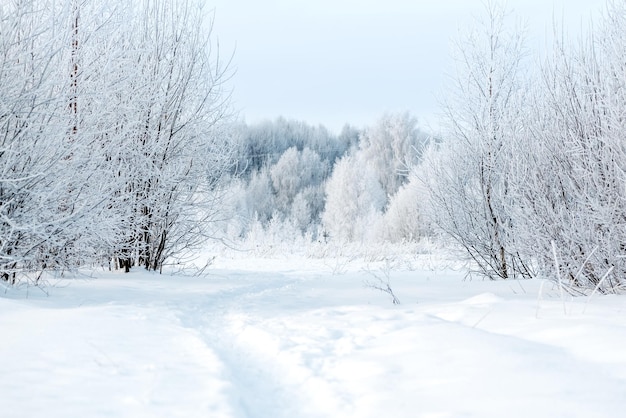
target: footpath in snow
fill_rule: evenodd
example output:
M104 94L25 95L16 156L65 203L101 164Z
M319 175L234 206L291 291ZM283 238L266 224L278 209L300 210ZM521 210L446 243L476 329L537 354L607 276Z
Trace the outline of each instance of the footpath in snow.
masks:
M463 271L419 269L389 271L384 265L299 259L262 260L258 259L217 260L208 277L158 275L137 271L127 274L97 272L97 278L51 282L47 296L38 289L6 289L0 299L0 417L238 417L288 418L307 417L585 417L620 417L626 410L626 297L600 296L563 300L551 284L536 281L510 282L465 281ZM392 305L390 296L363 285L388 279L401 305Z

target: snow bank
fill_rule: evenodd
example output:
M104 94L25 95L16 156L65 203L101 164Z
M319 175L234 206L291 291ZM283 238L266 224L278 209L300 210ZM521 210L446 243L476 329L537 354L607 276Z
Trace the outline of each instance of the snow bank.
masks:
M296 259L217 259L210 277L163 276L134 272L129 275L102 273L98 279L60 283L49 289L49 294L9 290L0 300L0 401L3 417L484 417L619 417L626 406L626 362L622 348L626 343L625 297L617 296L562 301L557 291L536 281L514 282L464 281L465 272L448 270L384 270L384 265L353 262L339 271L331 261ZM372 276L386 277L402 305L392 305L388 295L363 286Z

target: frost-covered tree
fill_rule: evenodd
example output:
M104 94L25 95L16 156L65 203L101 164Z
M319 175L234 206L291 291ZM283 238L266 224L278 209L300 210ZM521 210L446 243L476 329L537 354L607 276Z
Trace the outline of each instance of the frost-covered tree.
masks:
M159 270L167 258L193 246L206 236L206 227L220 196L218 184L230 161L230 137L219 127L227 108L221 84L226 70L211 56L210 29L200 11L201 5L190 1L165 2L148 0L137 3L103 3L92 1L57 2L44 0L21 0L0 6L0 123L3 128L0 143L0 277L13 282L22 273L93 264L109 257L118 257L127 268L136 263Z
M528 128L519 134L523 141L517 151L518 164L514 168L517 181L513 186L518 205L510 210L518 224L517 235L524 243L529 256L538 262L542 275L559 280L572 291L595 289L605 292L617 291L624 286L623 277L626 272L625 251L626 203L626 153L624 147L625 122L622 111L626 108L626 80L623 76L626 70L623 58L626 51L626 6L619 1L609 7L607 18L590 38L570 47L561 38L556 42L552 58L545 63L542 72L542 83L537 83L533 105L528 107Z
M522 126L520 96L524 85L520 75L521 63L524 53L522 38L518 32L507 32L505 10L491 2L487 7L488 18L457 45L457 74L444 107L449 127L445 144L440 146L441 151L429 168L429 182L430 200L433 204L432 215L434 222L466 251L466 255L476 263L482 273L492 278L527 277L531 275L530 267L519 254L512 231L513 223L507 208L513 204L509 189L509 166L512 162L511 146L517 130Z
M428 224L422 211L423 202L427 197L428 193L416 176L411 176L408 183L401 186L396 194L392 196L387 206L383 219L383 236L385 240L392 242L404 242L415 241L428 235L429 231Z
M4 4L0 9L0 160L0 277L13 282L46 269L72 268L92 258L95 243L100 240L98 234L89 232L100 226L106 228L107 220L96 222L102 196L95 195L88 181L98 167L98 161L89 159L88 152L93 144L90 135L78 136L77 87L77 57L80 45L76 44L76 9L66 6L55 8L56 3L43 0L21 0Z
M319 186L326 178L329 172L328 163L322 160L318 154L307 147L300 151L293 147L287 150L280 158L277 163L270 168L270 175L275 193L277 206L276 209L282 212L287 216L289 213L295 197L305 188Z
M388 196L395 194L403 183L407 183L410 167L416 163L427 140L428 136L418 129L416 118L407 112L395 114L386 114L373 126L365 130L360 139L359 147L364 159L367 160L369 169L374 171Z
M262 223L268 222L273 216L276 209L275 196L268 168L254 172L249 180L246 195L246 211L245 216L249 219L257 219Z
M231 160L228 136L218 129L227 109L223 87L226 70L212 53L211 28L199 2L185 1L144 0L131 10L132 16L136 74L132 84L132 132L124 138L125 158L131 158L132 164L125 164L127 170L119 173L125 187L120 192L120 201L123 208L131 211L125 219L124 235L116 254L126 268L136 263L152 270L160 270L167 258L194 248L206 238L206 228L215 208L214 194L221 177L229 168Z
M491 45L484 54L475 54L469 45L462 49L462 62L467 70L459 79L456 91L461 93L447 108L452 128L449 137L429 159L429 198L433 203L433 218L439 227L460 244L485 274L491 277L527 277L539 275L550 278L573 292L615 292L624 289L626 205L626 153L624 146L626 91L624 71L626 4L610 2L605 20L588 37L573 45L558 37L552 54L545 62L533 83L525 83L518 78L521 54L517 37L503 38L495 23L502 21L502 13L492 13L484 45ZM482 45L472 38L472 45Z
M320 223L320 218L325 205L324 184L318 185L310 185L300 190L294 198L291 206L290 221L303 232L309 231L313 232Z
M336 163L331 176L326 184L326 204L322 218L323 226L332 239L345 242L359 241L368 237L373 237L378 233L377 226L386 202L385 192L377 177L376 173L372 170L368 169L367 162L355 156L345 156Z

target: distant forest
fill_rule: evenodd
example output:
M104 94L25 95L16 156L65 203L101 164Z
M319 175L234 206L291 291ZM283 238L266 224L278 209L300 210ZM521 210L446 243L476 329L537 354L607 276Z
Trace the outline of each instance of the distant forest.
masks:
M430 136L420 130L414 117L404 113L383 116L373 127L359 130L346 125L338 136L321 126L316 127L282 118L253 125L239 124L234 127L240 146L233 169L230 196L233 222L229 223L229 236L243 238L252 233L270 229L275 236L279 228L285 240L289 234L306 235L310 240L347 242L365 239L400 241L416 240L423 235L423 224L415 209L415 203L419 198L418 184L410 175L410 168L417 164Z

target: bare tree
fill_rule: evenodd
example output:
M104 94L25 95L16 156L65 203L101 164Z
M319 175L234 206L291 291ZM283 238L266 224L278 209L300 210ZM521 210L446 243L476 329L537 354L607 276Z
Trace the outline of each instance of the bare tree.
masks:
M0 236L0 277L11 282L41 270L74 268L118 256L126 268L139 264L158 271L168 258L194 248L206 239L221 202L220 181L230 162L232 136L221 127L229 109L224 84L228 74L211 42L211 24L207 24L200 4L189 1L146 1L131 4L84 1L19 0L0 7Z
M131 83L133 134L124 139L122 160L128 161L120 173L124 186L120 193L119 203L131 212L126 216L123 236L116 253L125 269L137 264L152 270L160 270L167 258L196 246L206 238L208 222L215 214L220 178L228 170L234 148L229 143L230 136L220 130L220 124L227 117L228 106L224 83L228 76L227 68L219 59L219 50L212 51L211 26L206 27L206 15L202 12L200 3L182 0L177 1L145 0L137 7L132 18L136 53L136 74Z
M88 187L83 180L91 174L84 164L86 160L84 151L88 148L82 138L68 138L76 133L70 125L76 128L74 114L74 106L68 111L68 104L62 92L68 83L65 48L71 45L69 32L61 28L68 15L66 10L54 8L54 2L27 0L21 0L4 6L0 13L0 123L2 127L0 135L0 275L5 280L13 282L26 278L38 277L35 273L43 270L73 268L88 257L90 252L86 230L93 221L94 209L98 204L87 191Z
M433 145L442 148L436 160L430 164L428 186L433 207L432 216L434 222L464 249L467 256L476 263L481 273L491 278L530 277L531 268L519 255L512 232L513 221L506 210L511 200L507 165L510 163L511 141L520 125L520 92L523 86L520 74L524 54L523 39L519 32L508 33L505 28L506 10L490 2L487 6L487 21L479 23L479 27L458 43L457 73L444 108L449 127L444 145Z
M626 50L624 26L626 22L625 5L616 3L609 8L608 17L598 32L570 46L562 38L556 41L552 58L543 65L542 83L537 83L533 105L528 107L529 122L522 136L524 146L517 149L518 160L515 189L518 205L511 211L521 227L518 234L546 277L562 277L563 283L573 292L597 289L602 292L617 292L624 286L623 277L626 272L625 252L626 200L625 180L626 154L623 143L623 133L626 128L623 111L626 106L623 54ZM557 255L558 263L554 262L553 250Z

